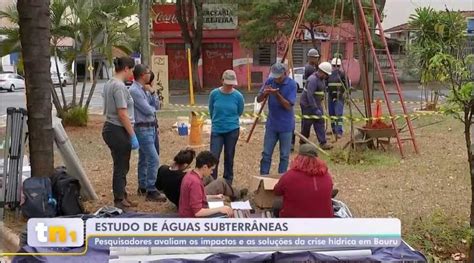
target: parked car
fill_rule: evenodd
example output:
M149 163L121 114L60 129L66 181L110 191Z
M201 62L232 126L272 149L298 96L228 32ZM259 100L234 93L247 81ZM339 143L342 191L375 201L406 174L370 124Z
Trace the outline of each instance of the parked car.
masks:
M0 72L0 90L7 90L10 92L12 92L18 89L24 89L25 87L25 81L23 77L15 73L9 72Z
M64 87L68 84L70 84L72 83L72 79L71 75L67 72L61 72L60 74L61 78L61 85ZM58 75L56 71L51 71L51 77L53 84L54 85L58 85L60 84L59 82Z
M293 76L292 72L294 72L294 79L297 84L297 92L300 93L302 92L304 87L303 84L304 67L296 67L298 68L293 68L293 70L290 69L289 73L289 77L292 78L293 78Z

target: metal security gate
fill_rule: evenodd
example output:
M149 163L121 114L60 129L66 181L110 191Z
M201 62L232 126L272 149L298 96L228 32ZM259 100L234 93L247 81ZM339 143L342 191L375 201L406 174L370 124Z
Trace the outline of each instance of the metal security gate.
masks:
M208 43L203 45L203 51L202 55L203 67L203 81L204 87L209 89L221 86L221 80L222 74L225 70L229 69L233 69L233 49L231 43Z

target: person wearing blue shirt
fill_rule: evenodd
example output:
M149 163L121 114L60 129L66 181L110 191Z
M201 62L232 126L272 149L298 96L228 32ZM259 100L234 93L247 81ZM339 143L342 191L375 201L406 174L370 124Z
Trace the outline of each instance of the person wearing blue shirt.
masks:
M273 152L277 142L279 142L280 148L280 159L278 173L282 174L287 171L291 149L292 136L295 126L295 119L293 107L296 101L297 85L295 81L287 76L287 70L284 64L276 62L271 68L271 72L270 76L261 89L257 98L257 102L261 102L268 99L268 116L265 128L264 142L262 156L260 164L260 175L268 175L270 172Z
M149 82L151 72L148 67L142 64L135 65L134 72L134 81L130 88L130 93L134 102L135 123L134 128L140 146L139 150L138 173L138 184L139 182L138 195L146 194L146 201L163 202L167 199L156 189L155 185L159 164L159 156L155 146L155 142L157 138L156 133L156 112L158 108L158 104L156 96L152 96L148 89L149 85L145 85Z
M238 85L236 74L233 70L225 70L222 76L222 86L213 90L210 94L209 99L209 111L212 123L211 133L210 150L219 161L222 150L224 148L224 172L223 177L229 185L232 185L233 177L233 169L235 150L240 132L240 126L239 119L243 112L244 108L244 99L242 95L234 86ZM214 179L217 179L218 173L217 164L212 175Z

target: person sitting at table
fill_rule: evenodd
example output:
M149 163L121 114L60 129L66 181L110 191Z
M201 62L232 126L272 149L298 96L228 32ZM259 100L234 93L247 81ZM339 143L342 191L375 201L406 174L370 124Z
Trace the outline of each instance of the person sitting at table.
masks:
M192 218L195 217L212 217L219 216L233 217L233 210L228 206L224 206L216 208L209 208L207 198L219 199L223 199L223 195L221 194L211 196L207 196L204 187L203 178L210 177L217 163L216 157L209 151L204 151L197 154L195 168L187 173L184 177L181 183L180 192L178 212L180 217Z
M282 205L274 204L274 210L276 210L279 217L306 218L332 218L334 215L332 202L333 182L327 166L322 160L318 158L316 147L310 144L302 144L299 149L299 152L292 162L289 169L280 179L274 188L275 195L282 197Z

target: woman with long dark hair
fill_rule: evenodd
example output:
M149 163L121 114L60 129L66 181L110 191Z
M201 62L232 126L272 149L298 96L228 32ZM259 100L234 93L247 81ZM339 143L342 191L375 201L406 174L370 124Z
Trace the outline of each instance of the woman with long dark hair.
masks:
M282 206L279 212L279 217L314 218L332 218L334 215L331 196L332 198L333 183L327 167L324 161L318 158L316 146L308 144L304 144L300 146L299 153L292 162L288 171L282 176L277 184L274 188L274 193L278 196L282 196L283 199Z
M126 187L127 182L126 177L128 173L131 153L131 149L139 149L138 141L133 128L134 120L134 103L129 91L123 83L133 75L132 71L134 67L134 60L129 57L121 57L114 60L115 71L115 75L105 84L103 92L104 106L104 113L106 120L102 132L103 138L111 152L113 163L113 173L112 186L115 207L127 210L131 207L137 206L137 203L130 201L127 196Z

